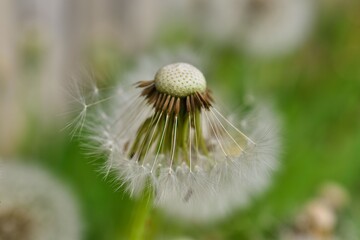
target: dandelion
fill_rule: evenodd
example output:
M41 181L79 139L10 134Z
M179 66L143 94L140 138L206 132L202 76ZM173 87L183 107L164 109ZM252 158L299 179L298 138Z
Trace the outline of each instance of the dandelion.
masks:
M347 209L349 201L349 196L347 191L342 186L337 183L331 182L326 182L321 188L319 194L306 203L294 218L292 226L281 229L280 235L280 239L284 240L301 239L312 239L316 240L327 239L354 239L358 236L357 229L350 217L342 213Z
M277 139L268 140L274 136L263 129L260 123L266 122L271 124L272 115L260 114L261 121L255 120L250 123L250 117L243 119L244 129L249 130L247 135L231 117L225 117L218 108L202 72L192 65L183 61L163 66L152 76L148 75L151 80L142 80L135 83L129 91L122 84L114 97L110 99L109 108L98 106L86 128L90 131L90 139L97 153L106 153L107 157L105 173L114 172L116 177L132 196L138 197L149 188L153 194L154 203L170 214L195 220L213 219L225 215L235 206L247 201L248 197L268 184L268 172L276 167Z
M50 239L57 240L77 240L81 239L81 233L80 220L77 207L72 196L66 188L41 169L25 165L4 162L1 165L0 188L0 239L13 240L21 239L24 240L46 240Z

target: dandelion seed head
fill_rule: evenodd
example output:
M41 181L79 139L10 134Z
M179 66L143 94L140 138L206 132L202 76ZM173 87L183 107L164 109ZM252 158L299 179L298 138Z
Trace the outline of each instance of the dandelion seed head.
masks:
M60 183L42 169L32 166L3 162L1 166L3 173L0 180L0 194L1 198L0 217L0 239L4 239L45 240L49 239L60 240L77 240L81 238L81 229L80 218L77 206L71 193Z
M145 189L149 188L153 191L155 205L170 215L190 220L207 221L223 217L231 212L233 208L245 205L252 196L263 191L270 180L271 172L276 168L277 156L276 139L272 141L274 134L267 134L260 123L267 122L271 125L271 117L260 114L256 121L235 116L224 116L215 101L212 93L206 83L204 75L195 67L173 57L166 61L151 61L157 68L147 65L148 72L141 68L128 76L135 76L137 71L142 73L142 78L120 84L114 98L109 98L108 107L104 108L102 104L97 106L101 111L91 111L95 114L86 125L90 133L89 137L96 152L104 153L108 156L104 169L105 174L113 173L121 186L132 196L139 197ZM242 120L249 122L243 126L238 125ZM163 62L176 62L167 66Z
M160 92L166 93L170 95L175 96L181 97L188 96L196 92L204 92L206 89L206 81L203 75L198 69L191 65L186 63L173 63L175 64L170 64L163 67L156 73L154 82L155 82L156 89Z

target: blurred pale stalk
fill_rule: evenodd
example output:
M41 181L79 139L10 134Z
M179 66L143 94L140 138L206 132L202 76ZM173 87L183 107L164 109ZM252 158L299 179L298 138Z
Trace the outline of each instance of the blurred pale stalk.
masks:
M67 60L71 59L71 52L67 47L67 37L65 21L66 11L64 0L54 0L50 1L42 0L37 1L32 1L31 8L24 3L18 6L20 11L28 12L28 16L22 20L20 30L22 34L23 44L33 44L26 42L31 40L28 35L34 32L38 47L40 60L38 72L33 76L25 73L21 81L30 84L25 87L23 95L36 100L35 105L29 106L35 109L34 113L38 115L44 123L51 123L64 108L64 96L63 85L67 76L65 65ZM29 92L35 95L36 96L29 96ZM34 82L38 84L33 85Z
M19 65L16 56L16 23L14 13L14 5L12 0L2 0L0 3L0 117L0 153L3 155L9 155L16 150L15 149L19 142L25 123L23 113L21 110L21 104L19 101L19 88L18 83L16 80L18 76Z
M25 131L34 128L30 120L36 120L37 127L42 126L38 130L52 128L61 120L60 115L65 111L69 97L65 90L67 82L70 81L77 63L81 57L82 47L88 38L83 29L83 15L80 10L82 6L79 1L48 0L24 0L20 1L4 0L0 2L0 113L1 117L0 124L0 150L3 155L14 153L16 148L24 137Z
M102 1L94 0L87 1L89 25L91 32L91 39L96 42L115 42L122 51L127 54L137 53L142 50L143 50L152 43L156 35L158 29L160 18L160 0L144 0L122 1L114 1L106 0Z

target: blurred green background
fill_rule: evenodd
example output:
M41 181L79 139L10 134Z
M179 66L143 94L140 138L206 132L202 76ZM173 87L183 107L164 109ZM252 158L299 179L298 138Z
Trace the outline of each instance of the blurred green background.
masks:
M145 53L150 55L160 49L175 50L180 47L195 49L207 60L205 73L211 85L220 85L236 105L241 105L248 87L257 95L272 98L283 123L283 152L280 160L281 168L274 176L274 183L268 192L253 201L249 208L235 211L228 218L210 225L199 225L180 223L167 219L155 208L147 224L147 239L169 239L177 237L187 237L191 239L278 239L279 231L290 224L296 214L308 200L314 197L322 184L330 181L340 183L350 195L350 202L339 218L346 222L351 222L356 230L360 228L360 37L360 1L316 1L316 15L310 35L298 46L285 54L262 58L248 54L237 46L235 41L224 41L188 31L188 25L179 23L174 27L164 26L146 46L137 46L131 51L127 44L119 45L116 38L91 38L86 45L72 34L82 24L71 18L59 18L71 25L76 25L71 31L52 34L58 42L77 42L71 48L59 47L59 53L71 52L70 62L62 63L61 68L44 74L43 69L53 68L48 63L52 45L46 45L35 31L26 31L9 23L7 33L4 29L0 34L13 33L18 41L3 42L0 69L0 112L2 120L0 127L0 157L7 161L18 159L42 164L71 187L81 206L85 227L85 240L102 240L125 239L136 201L129 198L122 188L116 190L118 185L107 179L98 171L105 160L87 156L78 138L71 139L69 131L59 131L73 115L64 120L60 109L66 109L64 101L50 106L46 99L53 93L62 92L60 85L49 85L53 74L59 74L60 81L68 82L77 70L76 63L89 69L92 77L103 86L111 86L122 79L126 72L133 67L138 57ZM114 20L121 22L126 10L122 10ZM15 50L15 54L6 55L10 48L9 42ZM79 2L76 6L81 10L83 5ZM142 21L138 19L130 18L131 21ZM83 12L90 11L88 6ZM55 42L54 47L60 46Z

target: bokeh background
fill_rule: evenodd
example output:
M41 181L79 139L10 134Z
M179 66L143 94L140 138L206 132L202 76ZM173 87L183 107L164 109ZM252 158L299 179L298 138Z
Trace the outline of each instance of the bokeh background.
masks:
M241 106L249 95L271 98L282 122L282 134L283 150L280 170L274 174L272 187L245 209L234 210L233 214L220 221L206 225L179 222L167 219L161 212L155 209L147 223L147 239L279 239L283 231L295 232L296 218L306 207L307 203L316 197L322 185L335 182L347 196L347 203L335 214L336 222L332 233L342 239L360 239L356 232L360 227L360 11L360 2L355 0L228 0L165 1L155 0L0 0L0 158L4 161L20 161L41 165L68 185L78 200L84 220L84 239L91 240L125 239L136 200L131 199L109 179L105 179L99 171L104 159L88 156L77 137L72 138L69 129L61 130L77 115L72 113L72 100L67 91L76 82L92 79L102 87L110 87L121 81L143 56L152 56L164 51L168 54L186 49L205 62L203 70L210 84L216 86L225 93L232 107Z

